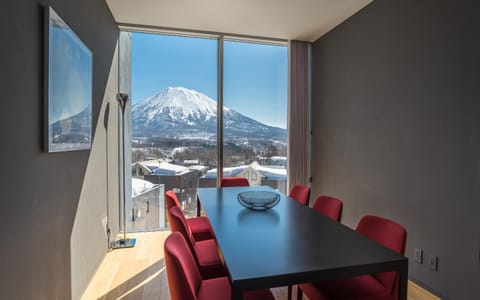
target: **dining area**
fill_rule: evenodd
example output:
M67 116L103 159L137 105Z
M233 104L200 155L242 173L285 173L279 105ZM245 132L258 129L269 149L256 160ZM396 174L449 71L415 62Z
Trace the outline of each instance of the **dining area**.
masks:
M341 223L343 203L340 199L327 195L310 196L310 187L302 185L293 186L288 196L268 186L252 186L240 178L225 178L220 187L198 188L197 193L198 208L196 217L188 218L182 213L180 204L173 191L167 191L165 197L171 233L165 240L164 249L166 270L171 299L276 299L272 293L272 288L287 287L286 299L297 299L407 299L408 259L404 256L407 232L403 226L382 216L366 215L361 218L356 228L352 229Z

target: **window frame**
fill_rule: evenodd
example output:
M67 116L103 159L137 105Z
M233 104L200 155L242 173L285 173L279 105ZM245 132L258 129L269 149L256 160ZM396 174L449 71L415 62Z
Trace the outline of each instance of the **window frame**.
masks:
M223 129L223 118L224 114L223 110L224 64L224 43L232 41L237 42L253 43L267 45L283 46L287 48L287 57L289 57L289 40L283 39L245 35L221 33L197 30L186 30L171 28L154 26L150 26L122 23L118 23L119 35L125 32L148 33L152 34L180 36L194 38L216 39L217 41L217 124L217 142L216 146L217 158L217 187L219 187L223 176L224 160L223 144L224 140ZM119 77L124 81L131 82L131 69L124 73L120 64L119 69ZM126 123L131 123L131 114L126 114ZM127 111L131 113L131 101L126 104L130 107ZM126 143L130 146L130 136L128 135ZM131 39L125 39L122 41L131 43ZM289 97L289 87L287 84L287 97ZM288 134L288 120L287 122L287 136ZM125 167L127 173L129 168ZM128 155L131 153L122 153ZM290 101L287 98L287 103ZM120 47L120 53L122 48Z

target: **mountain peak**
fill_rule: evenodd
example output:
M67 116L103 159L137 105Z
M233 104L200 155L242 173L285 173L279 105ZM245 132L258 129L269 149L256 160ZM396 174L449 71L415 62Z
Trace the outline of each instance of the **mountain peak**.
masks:
M165 136L182 134L186 136L197 137L203 136L213 140L216 136L217 118L217 102L200 92L182 87L168 87L160 92L137 103L132 108L132 127L134 136L159 135ZM231 109L224 107L224 134L231 137L252 136L263 138L280 137L281 140L285 134L285 130L271 127L249 118Z
M174 116L179 117L182 115L186 117L198 114L206 114L208 118L216 114L216 107L217 105L215 101L207 96L194 90L192 90L182 87L168 87L160 92L134 105L138 108L145 107L151 112L165 112L166 109L172 112L180 113Z

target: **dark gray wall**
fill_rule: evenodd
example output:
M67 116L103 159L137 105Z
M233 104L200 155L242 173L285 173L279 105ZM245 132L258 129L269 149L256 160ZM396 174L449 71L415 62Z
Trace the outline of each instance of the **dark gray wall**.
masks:
M1 31L0 62L1 101L0 118L0 155L2 170L0 185L0 239L0 299L69 299L71 295L70 270L70 236L90 151L81 151L50 154L42 153L42 76L43 64L42 5L52 5L57 12L93 52L93 124L97 123L105 87L117 40L118 30L104 0L56 0L49 1L27 0L8 0L2 2L0 24Z
M410 278L450 299L477 299L480 294L480 217L480 29L479 6L476 1L424 0L377 0L313 44L312 52L313 66L313 101L312 105L313 133L312 151L313 195L326 194L336 195L345 201L343 222L353 227L364 214L376 214L390 218L404 225L408 230L407 256L413 257L413 247L423 248L425 256L436 255L440 258L438 272L434 272L410 259Z

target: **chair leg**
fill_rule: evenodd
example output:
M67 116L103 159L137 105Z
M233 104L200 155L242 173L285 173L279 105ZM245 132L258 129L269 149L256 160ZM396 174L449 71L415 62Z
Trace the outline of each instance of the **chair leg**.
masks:
M292 285L288 285L287 299L290 300L291 300L292 294Z
M299 285L297 285L297 299L295 300L302 300L303 294L302 290L301 290Z

